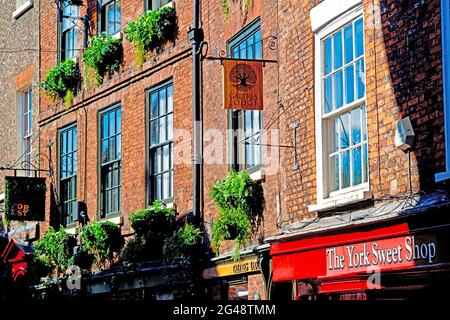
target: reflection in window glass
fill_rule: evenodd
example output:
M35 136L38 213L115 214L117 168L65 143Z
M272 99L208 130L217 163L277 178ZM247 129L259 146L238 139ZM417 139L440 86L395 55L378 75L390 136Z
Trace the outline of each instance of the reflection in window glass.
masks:
M152 170L150 174L151 188L151 201L156 200L170 200L173 196L173 84L170 82L152 90L149 94L150 110L149 138L150 144L150 158Z
M363 27L363 19L359 18L344 26L322 40L323 64L322 68L323 94L323 115L332 114L324 119L324 124L329 126L329 130L334 136L329 147L325 141L328 151L328 168L331 182L328 190L331 192L359 185L368 181L368 160L366 108L364 104L365 90L364 48Z
M68 128L61 130L59 136L59 141L60 145L59 152L60 192L61 213L62 215L64 225L70 224L76 221L78 212L77 207L77 132L77 128L75 125Z
M102 216L120 211L121 183L121 109L119 105L102 113L100 117L101 123L101 207Z

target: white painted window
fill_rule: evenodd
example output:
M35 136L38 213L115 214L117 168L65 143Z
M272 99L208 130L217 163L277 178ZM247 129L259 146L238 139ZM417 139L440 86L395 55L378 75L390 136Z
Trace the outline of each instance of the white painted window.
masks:
M22 129L22 151L25 169L31 169L32 153L32 100L32 91L33 90L29 89L21 93L22 121L21 125ZM32 172L30 171L26 171L26 176L31 176Z
M445 138L446 154L446 160L445 158L446 165L445 172L437 173L435 177L437 182L450 179L450 4L448 0L441 0L441 20L442 48L443 70L444 111Z
M316 75L315 92L317 172L318 206L311 206L310 210L316 210L327 207L324 203L343 204L347 201L334 201L347 197L353 193L369 189L368 145L366 99L366 86L364 44L364 22L361 6L354 8L346 8L342 14L335 17L328 23L322 21L318 23L313 20L321 28L316 30ZM348 202L355 201L355 197L350 197ZM331 2L325 1L322 6Z

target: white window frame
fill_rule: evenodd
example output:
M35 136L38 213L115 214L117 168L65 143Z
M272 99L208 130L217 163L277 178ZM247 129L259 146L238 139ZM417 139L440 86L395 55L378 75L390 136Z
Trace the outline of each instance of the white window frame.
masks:
M450 78L449 80L450 74L450 4L448 0L441 0L441 23L442 45L442 62L443 66L442 70L443 86L444 115L444 125L445 147L445 164L446 162L445 172L440 172L435 175L435 181L439 182L450 179Z
M21 160L26 161L24 168L31 171L25 171L25 176L32 176L31 165L33 149L32 146L33 122L33 96L32 89L33 88L29 87L24 89L19 92L19 108L20 120L19 124L20 142L20 148L18 148L23 156ZM24 122L26 113L29 118L31 115L31 122L29 119L27 125ZM25 105L25 99L29 100L28 101L28 108L27 112L24 111ZM30 144L28 151L27 148L26 141L29 139ZM26 128L28 125L30 126L29 128ZM27 133L24 131L28 129Z
M316 168L317 190L317 204L308 205L308 211L318 211L325 210L344 205L365 200L371 197L370 190L370 181L358 185L343 189L338 190L327 194L325 186L329 184L328 170L324 170L325 166L328 162L328 152L325 150L326 146L326 129L323 122L326 118L351 110L362 103L367 98L359 99L349 105L324 115L323 110L322 56L322 40L352 21L360 17L364 20L363 9L361 1L347 0L326 0L311 10L311 21L313 30L315 33L315 120L316 130L315 134L316 142ZM320 11L326 12L326 14L319 15ZM332 9L335 11L327 11Z
M33 7L33 1L27 0L25 1L16 1L16 10L12 13L12 17L15 19L17 19L27 11L31 8Z

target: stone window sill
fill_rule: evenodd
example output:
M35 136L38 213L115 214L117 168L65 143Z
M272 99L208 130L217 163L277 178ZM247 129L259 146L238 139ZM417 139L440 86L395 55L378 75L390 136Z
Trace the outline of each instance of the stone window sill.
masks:
M330 210L346 205L368 200L373 198L372 192L368 190L360 189L362 190L357 190L326 199L324 199L317 204L309 205L308 210L309 212Z
M27 11L31 8L33 7L33 2L30 0L28 0L18 8L12 13L12 17L15 19L17 19Z
M263 181L265 178L265 173L263 169L260 169L254 172L250 173L250 177L253 181L257 182L259 181Z
M75 235L77 235L79 232L79 228L75 226L73 226L71 227L65 228L65 231L70 234Z
M117 225L123 225L123 220L122 216L116 216L114 217L107 217L104 219L102 220L107 221L108 221L113 223Z

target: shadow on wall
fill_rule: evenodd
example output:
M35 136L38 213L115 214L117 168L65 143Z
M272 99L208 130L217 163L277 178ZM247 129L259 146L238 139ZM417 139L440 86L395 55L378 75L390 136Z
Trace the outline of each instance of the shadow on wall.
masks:
M62 222L60 216L60 209L58 205L57 199L57 195L55 193L55 187L53 183L51 183L50 186L50 217L49 222L50 226L56 229L58 229Z
M434 173L444 171L445 153L443 132L444 120L443 116L442 85L442 57L440 25L440 0L380 0L383 38L390 70L390 75L400 118L410 117L416 136L416 141L412 157L416 157L418 165L420 189L425 190L434 184Z

